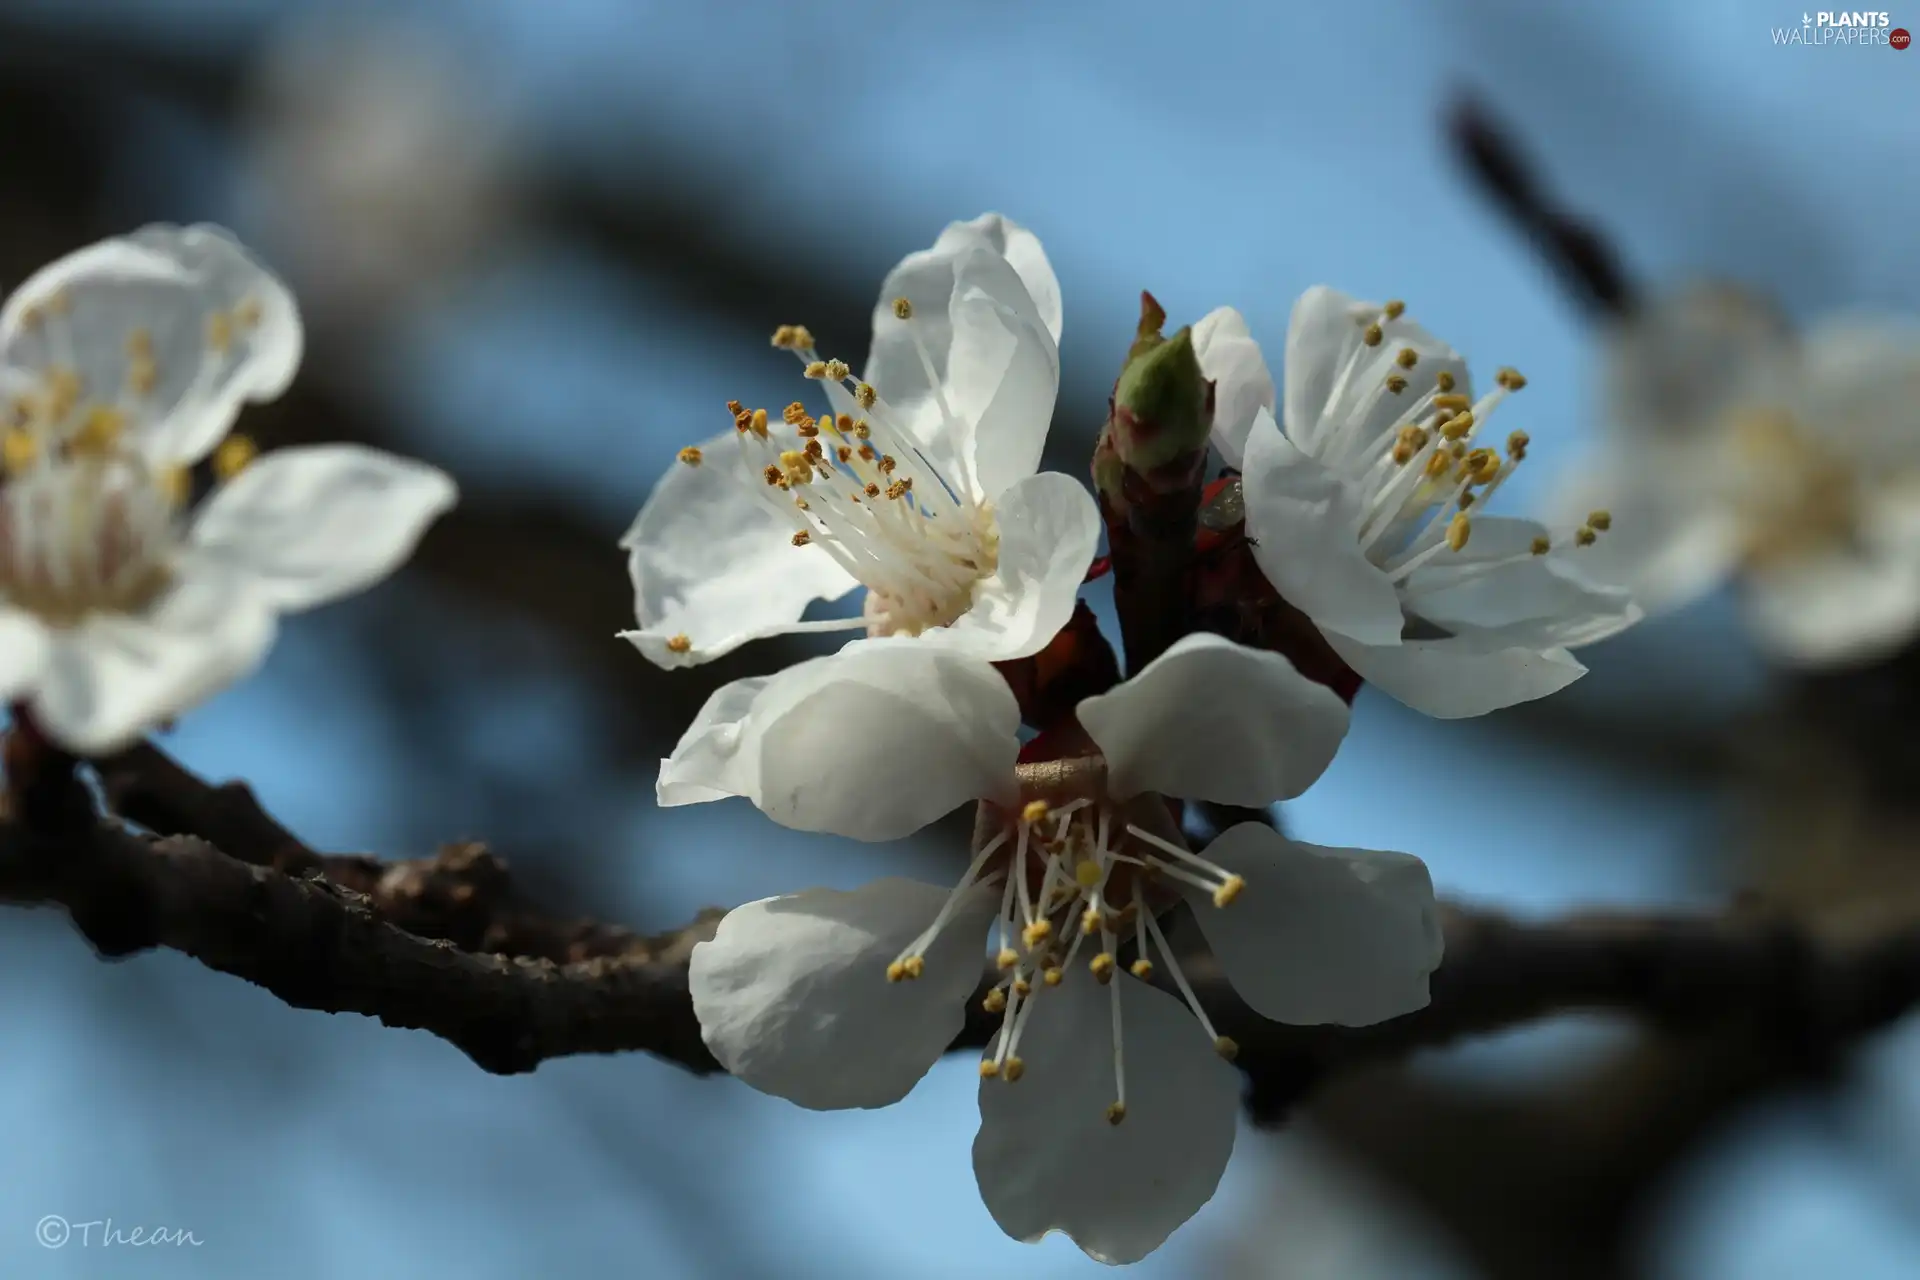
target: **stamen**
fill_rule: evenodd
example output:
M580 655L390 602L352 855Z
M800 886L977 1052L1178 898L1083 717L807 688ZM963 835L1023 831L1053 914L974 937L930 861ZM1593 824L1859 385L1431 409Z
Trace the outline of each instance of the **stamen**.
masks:
M1187 1006L1220 1055L1230 1061L1238 1054L1238 1044L1229 1038L1220 1035L1198 1000L1191 983L1183 972L1166 940L1163 932L1151 913L1143 910L1142 915L1147 930L1165 962L1169 973Z

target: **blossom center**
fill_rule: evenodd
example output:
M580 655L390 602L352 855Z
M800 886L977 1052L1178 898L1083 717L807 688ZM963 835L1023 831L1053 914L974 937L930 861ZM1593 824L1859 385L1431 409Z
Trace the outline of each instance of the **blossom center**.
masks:
M1019 765L1023 801L1011 811L983 802L976 823L974 860L932 926L887 967L889 981L916 980L924 970L924 952L952 919L964 897L981 882L1000 884L995 963L1002 976L985 997L985 1010L1002 1018L1000 1031L980 1068L982 1076L1016 1083L1026 1072L1018 1047L1027 1029L1048 1003L1046 991L1070 980L1112 985L1124 951L1127 971L1135 980L1150 981L1161 964L1215 1050L1229 1059L1238 1052L1233 1041L1217 1033L1165 939L1156 916L1179 900L1176 882L1209 892L1216 909L1229 907L1246 888L1243 879L1188 849L1161 796L1150 794L1119 802L1105 794L1105 763L1094 756ZM1106 1107L1107 1120L1118 1125L1126 1116L1124 1038L1117 987L1110 995L1114 1099Z
M177 543L175 513L181 488L178 474L157 474L136 458L82 454L24 462L19 435L8 439L10 477L0 487L0 598L54 626L70 626L96 613L137 613L152 603L171 583L170 555Z
M1780 409L1743 412L1730 426L1731 460L1727 468L1733 504L1741 523L1743 552L1749 565L1762 565L1847 546L1856 540L1859 529L1859 479L1854 469L1817 446L1800 420Z

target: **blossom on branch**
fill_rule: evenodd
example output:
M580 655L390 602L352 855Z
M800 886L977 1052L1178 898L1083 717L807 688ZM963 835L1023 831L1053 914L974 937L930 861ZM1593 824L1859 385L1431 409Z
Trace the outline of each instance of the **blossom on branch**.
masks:
M970 865L952 890L892 877L850 892L814 890L737 907L691 955L690 986L705 1041L722 1065L754 1087L812 1108L880 1107L901 1099L954 1041L983 973L982 942L991 934L999 980L984 998L1002 1028L982 1057L976 1172L986 1206L1007 1233L1029 1242L1060 1229L1102 1262L1143 1258L1212 1197L1233 1146L1240 1081L1227 1064L1238 1048L1218 1032L1168 943L1161 916L1184 903L1238 994L1260 1015L1297 1024L1369 1025L1424 1007L1443 945L1426 867L1408 855L1297 844L1259 822L1236 826L1197 854L1186 846L1166 796L1258 807L1302 793L1329 764L1348 727L1346 703L1275 655L1201 633L1184 638L1128 681L1078 704L1076 720L1019 747L1012 693L986 696L993 669L971 655L898 641L871 641L889 673L885 683L859 684L882 667L830 657L803 664L805 691L782 690L764 717L740 729L737 685L721 691L695 728L702 750L683 758L676 788L759 773L763 809L819 828L870 837L876 805L897 820L929 820L967 796L981 797ZM821 698L838 712L788 734L791 708Z
M1661 300L1623 322L1609 346L1607 434L1600 456L1567 484L1562 503L1575 510L1601 489L1613 493L1622 528L1596 558L1595 571L1632 589L1648 609L1667 611L1698 598L1729 578L1737 581L1748 626L1758 642L1777 659L1812 667L1868 661L1889 655L1920 631L1920 329L1872 317L1836 317L1799 336L1762 302L1727 286L1699 286Z
M0 410L4 415L4 481L0 481L0 696L26 705L40 728L70 750L95 754L115 749L248 674L267 653L280 613L311 607L364 588L393 571L409 554L427 524L455 500L452 480L432 467L359 446L311 446L274 451L254 460L251 443L228 433L242 405L284 392L300 360L302 337L297 310L285 287L218 228L154 226L78 251L32 276L0 309ZM211 453L218 484L195 505L192 467Z
M1099 517L1085 488L1067 476L1037 471L1058 391L1059 286L1036 236L996 213L949 226L931 248L909 255L887 276L874 317L873 341L863 378L838 359L822 359L804 326L781 326L773 343L794 353L823 392L817 415L799 400L774 413L730 403L734 423L718 436L683 450L625 535L639 627L622 634L656 664L671 668L708 661L756 638L804 631L861 630L872 636L913 636L999 661L1040 651L1068 619L1098 537ZM866 588L861 618L801 622L811 601L839 597Z
M1554 692L1585 673L1568 650L1617 634L1641 615L1625 590L1596 583L1576 563L1613 525L1606 511L1558 532L1530 520L1482 514L1528 452L1527 433L1512 431L1499 447L1478 444L1496 407L1525 384L1518 372L1502 369L1493 390L1475 399L1463 358L1406 316L1403 304L1362 302L1320 285L1304 293L1294 307L1287 339L1281 420L1274 419L1275 387L1244 319L1231 308L1218 309L1194 328L1201 365L1216 384L1215 444L1230 466L1240 469L1245 531L1258 567L1284 600L1311 620L1339 658L1361 677L1417 711L1448 718L1477 715Z

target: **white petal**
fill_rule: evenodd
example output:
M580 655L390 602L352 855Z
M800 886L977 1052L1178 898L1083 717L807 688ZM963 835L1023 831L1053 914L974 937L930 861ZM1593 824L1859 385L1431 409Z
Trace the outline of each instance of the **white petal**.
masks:
M1479 517L1473 520L1470 540L1460 552L1448 552L1410 576L1402 587L1407 610L1448 629L1467 627L1498 633L1504 647L1572 647L1616 634L1639 615L1626 589L1589 582L1579 571L1587 547L1560 554L1533 556L1531 547L1550 532L1536 521L1503 517Z
M676 463L663 474L619 545L627 550L639 629L621 633L657 665L668 668L694 665L717 658L752 640L791 631L813 599L837 599L860 584L819 545L792 546L792 535L798 526L747 486L763 483L759 475L743 476L736 431L731 428L700 445L704 460L698 467ZM673 652L667 642L684 634L692 646L686 653Z
M271 645L276 629L271 603L228 575L185 576L144 615L96 615L71 628L51 632L51 649L33 698L34 713L51 736L78 754L99 754L121 748L158 724L185 711L254 671Z
M981 1126L972 1154L983 1202L1002 1229L1016 1239L1034 1243L1055 1229L1064 1232L1092 1258L1110 1265L1133 1263L1153 1251L1212 1198L1232 1152L1240 1087L1238 1074L1221 1059L1199 1025L1175 998L1129 977L1118 977L1127 1107L1123 1123L1111 1124L1105 1111L1115 1099L1110 992L1076 965L1057 988L1035 988L1032 1016L1019 1044L1026 1071L1020 1080L982 1079L980 1090Z
M48 632L32 614L0 605L0 700L10 699L29 689L40 677L49 658L51 641Z
M1366 646L1331 631L1325 635L1333 650L1364 680L1415 711L1439 718L1470 718L1556 692L1586 673L1586 668L1563 649L1488 648L1483 638L1465 630L1447 639L1407 641L1393 646Z
M661 805L693 803L733 795L744 796L777 822L795 829L830 832L870 842L903 838L973 798L1010 799L1018 747L1019 708L1010 688L990 664L973 656L910 639L858 640L836 654L803 662L761 681L741 681L717 691L662 767L658 793Z
M1230 467L1242 468L1248 436L1258 410L1265 408L1270 415L1276 406L1276 391L1270 372L1242 314L1230 307L1221 307L1208 314L1192 327L1194 349L1204 375L1215 382L1215 405L1212 441Z
M850 892L817 889L747 904L726 914L712 939L692 950L688 982L705 1043L725 1069L756 1089L813 1109L880 1108L904 1097L957 1037L965 1021L965 1004L981 979L985 937L997 896L980 884L924 953L925 971L917 981L888 982L886 967L932 923L949 892L921 882L889 877Z
M1004 261L980 249L958 263L951 315L954 338L945 394L959 424L970 424L970 465L979 493L994 501L1012 484L1037 472L1057 398L1060 358L1055 342L1028 306L1005 302L996 278L1010 272Z
M1758 640L1774 655L1792 663L1814 666L1863 662L1887 655L1920 631L1920 561L1912 557L1869 559L1848 555L1803 557L1754 571L1741 599Z
M1366 508L1362 492L1352 481L1307 455L1281 434L1269 415L1261 410L1249 437L1242 483L1246 509L1246 526L1258 565L1279 593L1319 625L1374 644L1391 644L1400 637L1405 623L1395 586L1360 550L1359 533Z
M84 397L115 406L129 389L130 340L137 329L150 338L155 380L148 394L124 396L138 446L157 463L186 465L204 456L231 426L243 403L272 400L286 390L300 361L303 341L301 322L290 291L227 232L217 227L156 225L76 251L36 273L0 308L0 364L38 370L65 365L81 375ZM210 343L210 326L216 313L230 317L232 338L223 352ZM243 304L259 312L253 323L239 323L233 311Z
M1254 808L1300 795L1317 779L1331 761L1347 731L1350 711L1337 694L1301 675L1282 655L1240 646L1213 634L1197 633L1185 637L1113 691L1081 701L1078 712L1081 723L1107 759L1109 790L1120 799L1143 791Z
M1596 508L1610 511L1613 527L1590 547L1578 549L1579 563L1590 580L1626 588L1638 604L1655 613L1677 609L1708 593L1733 573L1741 552L1740 519L1737 511L1717 503L1712 463L1700 450L1641 445L1632 456L1617 461L1604 458L1586 466L1562 486L1549 506L1568 524L1579 524Z
M1019 481L1004 493L994 512L1000 534L996 571L975 587L972 608L949 628L932 629L921 634L922 642L945 643L995 662L1029 656L1045 648L1072 616L1082 584L1096 548L1101 528L1099 510L1085 486L1064 473L1044 472Z
M1356 299L1324 286L1314 286L1297 300L1291 316L1285 355L1284 434L1307 452L1320 456L1337 433L1368 441L1389 427L1415 399L1432 389L1442 371L1452 375L1456 394L1472 395L1466 362L1452 348L1406 317L1386 323L1384 340L1370 349L1362 341L1368 325L1380 319L1382 304ZM1409 348L1416 352L1417 362L1410 370L1394 363L1400 351ZM1382 390L1388 376L1404 376L1407 384L1398 395Z
M309 608L366 588L396 570L412 552L429 523L456 502L456 486L445 473L429 465L362 446L339 444L291 447L266 453L217 491L198 511L188 537L194 559L244 574L281 611Z
M1367 1026L1423 1008L1429 1003L1429 975L1440 965L1444 944L1430 875L1420 859L1403 853L1325 847L1292 841L1258 822L1231 827L1207 847L1203 856L1245 879L1245 888L1229 907L1215 907L1209 893L1183 889L1209 946L1236 992L1261 1016L1293 1025Z

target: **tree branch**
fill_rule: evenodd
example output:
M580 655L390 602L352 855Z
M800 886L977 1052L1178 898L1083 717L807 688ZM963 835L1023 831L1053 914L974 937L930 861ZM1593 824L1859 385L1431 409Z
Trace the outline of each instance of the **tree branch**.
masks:
M360 1013L445 1038L490 1073L525 1072L552 1058L584 1053L649 1052L697 1072L716 1071L694 1020L686 979L692 945L711 936L719 912L654 938L605 925L547 920L515 894L504 866L473 846L451 846L431 860L385 864L369 857L315 854L272 819L241 785L209 785L148 745L99 762L105 789L125 813L166 834L140 835L107 821L49 834L16 820L0 824L0 902L63 907L95 948L109 959L163 946L261 986L295 1008ZM1204 957L1191 966L1197 989L1223 1031L1240 1042L1255 1118L1274 1122L1329 1075L1573 1009L1616 1009L1665 1028L1762 1027L1800 1063L1827 1059L1920 1001L1920 924L1877 922L1818 932L1741 907L1717 917L1597 915L1526 924L1483 910L1449 906L1444 918L1448 947L1426 1010L1367 1029L1286 1027L1247 1012ZM956 1048L983 1045L997 1028L976 1000ZM231 854L208 841L213 832L232 842Z

